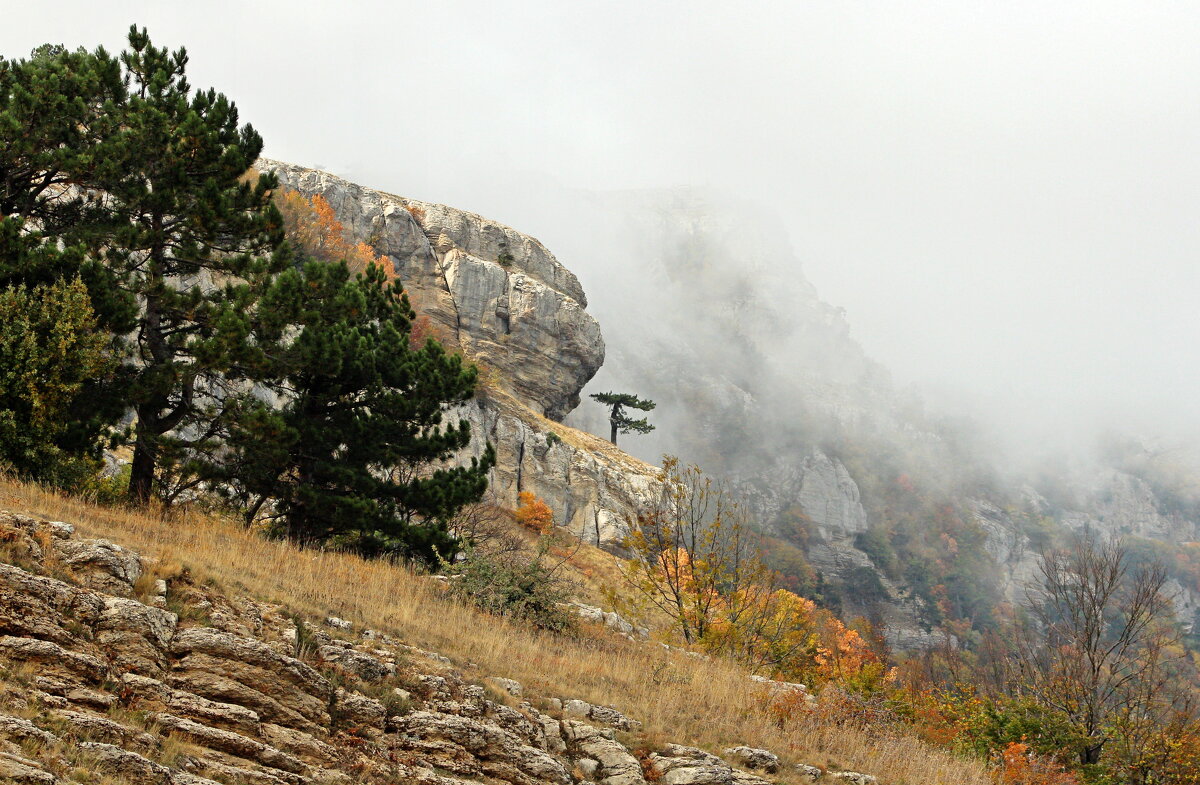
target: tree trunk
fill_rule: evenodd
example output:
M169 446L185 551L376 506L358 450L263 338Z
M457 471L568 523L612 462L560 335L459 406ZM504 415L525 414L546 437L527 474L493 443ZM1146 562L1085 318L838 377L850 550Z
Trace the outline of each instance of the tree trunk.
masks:
M618 426L615 420L611 422L611 429L610 442L615 445L617 444L617 440Z
M148 504L151 495L156 465L156 445L153 437L143 427L139 427L138 436L131 465L131 471L128 495L131 502L139 507Z

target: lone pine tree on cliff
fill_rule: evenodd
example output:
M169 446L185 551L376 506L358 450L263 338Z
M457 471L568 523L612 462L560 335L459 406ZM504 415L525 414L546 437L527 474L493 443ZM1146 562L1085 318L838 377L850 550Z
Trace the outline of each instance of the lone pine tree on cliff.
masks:
M611 427L610 442L616 445L618 432L626 433L631 432L644 434L654 430L655 426L649 424L645 418L634 420L625 413L626 407L643 411L649 411L655 408L655 402L647 399L640 399L635 394L607 392L593 394L589 397L611 408L609 419Z

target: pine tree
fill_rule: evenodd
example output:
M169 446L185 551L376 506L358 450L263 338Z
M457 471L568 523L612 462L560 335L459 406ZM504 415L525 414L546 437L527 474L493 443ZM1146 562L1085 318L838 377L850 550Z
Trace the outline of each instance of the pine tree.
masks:
M137 307L131 294L120 289L112 272L96 257L85 253L81 238L94 231L104 215L97 195L87 190L94 185L97 169L107 154L115 117L120 116L126 95L118 61L100 48L93 53L44 44L28 60L0 61L0 286L15 284L30 286L83 278L101 327L118 334L132 330Z
M0 218L16 217L37 222L35 227L54 234L78 222L88 202L82 198L60 199L63 189L85 183L103 155L104 139L126 96L119 62L99 47L93 54L83 50L69 51L60 46L45 45L35 50L29 59L10 61L0 58L0 164Z
M253 397L242 398L240 414L227 440L231 453L210 479L233 490L251 520L266 502L273 499L278 532L299 543L331 542L372 555L399 554L435 565L458 547L445 525L458 509L481 498L494 454L489 444L484 456L467 466L451 467L441 464L470 443L468 422L442 424L446 407L467 400L473 392L477 372L432 340L412 350L408 339L413 313L400 286L373 264L364 274L353 277L345 263L309 262L301 269L281 274L262 302L262 334L282 344L274 354L284 403L279 409ZM287 325L299 325L300 333L288 338Z
M188 59L184 49L172 53L152 45L144 29L129 32L129 49L120 56L129 85L129 95L111 121L103 157L95 162L93 184L102 193L106 222L89 230L91 249L102 254L119 287L133 293L141 306L131 349L137 370L130 396L137 419L129 494L133 502L147 502L165 452L209 445L225 416L225 403L243 380L254 380L264 367L264 353L252 342L252 323L257 302L273 275L287 266L287 255L278 251L282 239L281 218L269 198L276 179L265 174L252 185L240 180L262 150L262 138L248 125L239 127L237 109L225 96L210 90L193 94L184 74Z
M610 423L611 427L610 442L616 445L618 432L632 432L644 434L654 430L655 426L649 424L645 418L635 420L628 416L624 411L626 407L643 411L649 411L655 408L655 402L647 399L641 399L632 394L607 392L591 394L590 397L603 404L610 407Z

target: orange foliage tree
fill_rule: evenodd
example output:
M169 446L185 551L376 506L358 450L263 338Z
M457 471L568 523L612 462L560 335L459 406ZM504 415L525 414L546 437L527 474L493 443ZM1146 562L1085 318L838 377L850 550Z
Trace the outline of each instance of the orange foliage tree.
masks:
M996 774L996 779L1000 785L1078 785L1079 781L1076 775L1054 759L1046 756L1038 755L1024 742L1011 742L1000 752Z
M695 466L682 467L675 458L666 458L660 475L667 492L625 540L632 557L621 565L624 578L644 604L666 615L686 642L741 661L757 671L813 683L835 682L858 689L870 688L883 675L883 664L865 639L809 600L777 587L777 576L764 565L757 540L749 532L745 515L724 487L708 478Z
M276 202L282 215L287 238L299 255L320 261L333 262L344 260L352 272L362 273L373 263L382 269L391 279L395 277L394 267L388 258L377 253L371 245L365 242L354 243L347 239L344 225L338 220L331 205L319 193L309 198L298 192L284 189L277 195Z
M553 526L553 511L541 498L528 491L521 491L518 495L519 505L514 514L517 521L520 525L539 533L546 533Z
M708 478L697 466L682 467L676 458L666 457L659 477L666 492L631 532L624 542L633 557L622 565L623 577L643 604L654 607L671 619L686 643L699 643L708 637L714 621L722 616L727 624L738 625L743 614L754 609L746 594L768 583L771 576L752 546L744 513L724 487Z

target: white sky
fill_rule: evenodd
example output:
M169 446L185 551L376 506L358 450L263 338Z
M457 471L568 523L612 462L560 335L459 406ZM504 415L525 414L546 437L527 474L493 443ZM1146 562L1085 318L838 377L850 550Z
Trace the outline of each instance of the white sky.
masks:
M940 400L974 401L1001 422L1077 423L1098 417L1143 418L1158 428L1190 430L1200 422L1200 221L1200 5L1183 2L852 2L523 2L173 2L0 1L0 53L15 58L43 41L120 49L129 23L147 25L157 45L188 46L192 84L225 91L267 140L267 155L325 167L366 184L479 211L549 241L555 228L529 224L521 195L551 179L566 187L603 189L703 185L756 201L782 218L807 274L828 301L845 307L856 338L904 384L917 384Z

